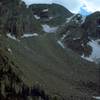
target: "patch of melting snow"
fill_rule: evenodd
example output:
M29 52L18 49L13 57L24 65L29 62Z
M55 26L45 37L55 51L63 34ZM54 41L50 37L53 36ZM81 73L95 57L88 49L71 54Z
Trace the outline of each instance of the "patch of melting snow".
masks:
M97 41L99 40L92 40L88 42L88 46L89 44L92 48L92 52L90 56L97 64L100 58L100 46L98 42Z
M12 51L11 48L6 49L8 50L8 53L9 51L12 55Z
M95 62L94 61L92 58L84 56L84 53L81 57L86 60L91 62Z
M36 33L32 33L34 34L22 34L24 35L20 37L23 38L24 38L37 36L39 35Z
M58 27L50 27L49 25L45 24L43 26L42 24L43 30L44 32L48 33L52 33L57 31Z
M40 16L36 15L34 15L35 19L39 20L40 18Z
M87 43L88 45L92 47L92 51L91 55L88 56L90 57L85 57L83 54L81 57L89 61L97 63L97 64L100 63L100 44L97 42L100 41L99 39L97 40L92 40Z
M70 34L70 30L68 30L67 33L62 35L61 40L62 41Z
M66 19L66 23L68 23L77 15L75 14L70 17Z
M94 99L99 100L100 100L100 96L93 96Z
M100 42L100 39L98 39L94 41L99 42Z
M61 41L59 40L57 42L62 48L66 48L65 47Z
M85 22L86 18L86 16L82 16L82 20L81 24L83 24Z
M48 9L43 9L42 13L43 12L48 12Z
M66 19L66 23L68 23L72 21L75 21L75 23L79 23L79 20L75 19L75 16L78 16L75 14L70 17ZM85 22L86 18L85 16L82 16L81 20L81 24L83 24ZM81 15L78 15L79 18Z
M11 35L11 33L8 33L7 36L8 37L14 40L19 41L21 40L17 39L14 35Z
M66 38L67 34L63 34L62 38L61 36L61 41L62 41Z
M99 25L96 27L100 28L100 25Z
M75 38L72 39L74 40L79 40L81 38L79 37Z
M49 16L49 20L53 19L52 15L50 18Z

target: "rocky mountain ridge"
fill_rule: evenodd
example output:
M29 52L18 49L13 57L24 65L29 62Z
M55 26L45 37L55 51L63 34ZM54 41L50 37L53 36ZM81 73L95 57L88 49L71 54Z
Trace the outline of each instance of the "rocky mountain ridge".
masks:
M0 95L3 100L26 100L24 99L31 100L76 100L74 99L83 100L95 100L97 95L98 97L100 93L100 87L99 82L100 84L99 75L100 75L99 66L93 62L88 61L83 59L82 58L90 54L93 48L92 47L94 44L97 45L96 39L99 39L97 35L95 38L88 34L91 31L89 25L93 28L94 26L91 25L90 22L92 23L96 22L97 16L93 21L89 18L91 15L85 18L79 14L75 15L71 13L66 9L61 6L56 4L48 5L42 4L44 5L32 5L27 7L25 3L20 0L1 0L0 3L0 42L0 48L2 49L0 52L0 74ZM16 83L16 79L21 82ZM12 76L15 76L13 81L13 78L11 79ZM95 24L98 28L99 24ZM16 87L18 87L18 91L16 91ZM88 24L86 23L90 24L86 27L84 27ZM21 79L20 73L23 77ZM14 71L16 68L17 67L17 71ZM22 71L17 74L17 72ZM39 86L36 85L39 84Z
M67 18L67 20L63 26L62 24L62 28L59 29L58 32L60 35L58 36L62 37L60 39L65 47L68 46L66 47L70 48L76 52L80 55L84 55L84 59L86 57L90 57L88 56L91 55L91 51L92 52L94 48L90 45L89 46L90 42L95 41L95 42L98 41L97 43L99 47L99 38L100 34L99 36L100 30L100 24L99 19L100 21L100 15L99 17L100 12L96 12L86 17L82 16L79 14L74 15L71 17ZM93 44L94 46L98 46L92 43L90 44ZM93 61L92 58L91 61ZM93 59L95 59L94 57Z
M52 22L56 19L58 20L59 24L59 25L64 22L61 19L63 19L64 21L66 17L71 15L71 13L65 9L65 8L61 6L56 4L48 5L43 4L41 5L30 5L27 9L27 5L23 2L20 0L14 0L12 3L11 0L6 0L8 1L0 1L0 33L12 33L10 34L14 35L19 38L19 37L25 33L37 33L35 32L41 33L42 29L42 25L40 24L47 22ZM63 16L60 15L59 10L61 10ZM48 10L49 8L50 10L50 11ZM61 22L59 21L61 20Z

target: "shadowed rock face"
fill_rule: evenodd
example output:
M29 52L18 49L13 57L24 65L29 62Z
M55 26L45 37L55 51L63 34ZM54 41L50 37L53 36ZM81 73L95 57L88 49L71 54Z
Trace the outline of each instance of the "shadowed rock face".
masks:
M13 1L10 0L6 1L0 1L0 9L1 7L0 12L0 32L3 33L9 32L10 33L15 34L16 37L20 37L23 33L31 32L29 33L39 31L40 27L37 21L35 20L34 19L31 11L27 8L26 7L25 3L20 0L15 0Z
M89 36L93 38L100 38L100 12L96 12L88 16L87 17L85 22L82 26L82 27Z

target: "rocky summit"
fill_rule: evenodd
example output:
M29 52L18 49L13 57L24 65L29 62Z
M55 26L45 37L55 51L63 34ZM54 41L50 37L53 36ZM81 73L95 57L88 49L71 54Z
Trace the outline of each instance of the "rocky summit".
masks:
M87 16L83 16L80 14L73 14L61 5L55 4L34 4L27 6L24 1L18 0L0 0L0 100L99 100L100 94L100 76L99 78L100 72L100 32L100 12L96 12L92 14Z

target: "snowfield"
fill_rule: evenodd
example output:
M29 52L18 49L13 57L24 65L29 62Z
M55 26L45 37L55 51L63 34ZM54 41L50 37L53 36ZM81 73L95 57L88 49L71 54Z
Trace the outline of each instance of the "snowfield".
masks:
M13 35L10 34L12 33L8 33L6 36L9 38L14 39L12 40L21 41L18 39Z
M20 37L22 38L28 38L29 37L40 36L36 33L32 33L34 34L22 34L24 35Z
M87 44L92 47L92 52L90 56L89 57L85 57L83 54L81 57L89 61L97 63L100 63L100 46L99 42L98 44L99 40L92 40L87 43Z
M94 99L99 100L100 100L100 96L93 96Z
M26 38L40 36L36 33L32 33L34 34L24 34L20 37L22 38ZM18 39L13 35L10 34L12 33L8 33L7 36L9 38L17 41L21 41Z
M57 31L58 27L50 27L49 25L45 24L43 24L42 27L44 32L48 33L52 33Z
M84 53L81 57L86 60L91 62L95 62L94 61L91 57L86 57L85 58Z
M46 9L43 9L42 13L43 12L48 12L50 10Z
M36 15L34 15L34 18L38 20L40 19L40 16Z

